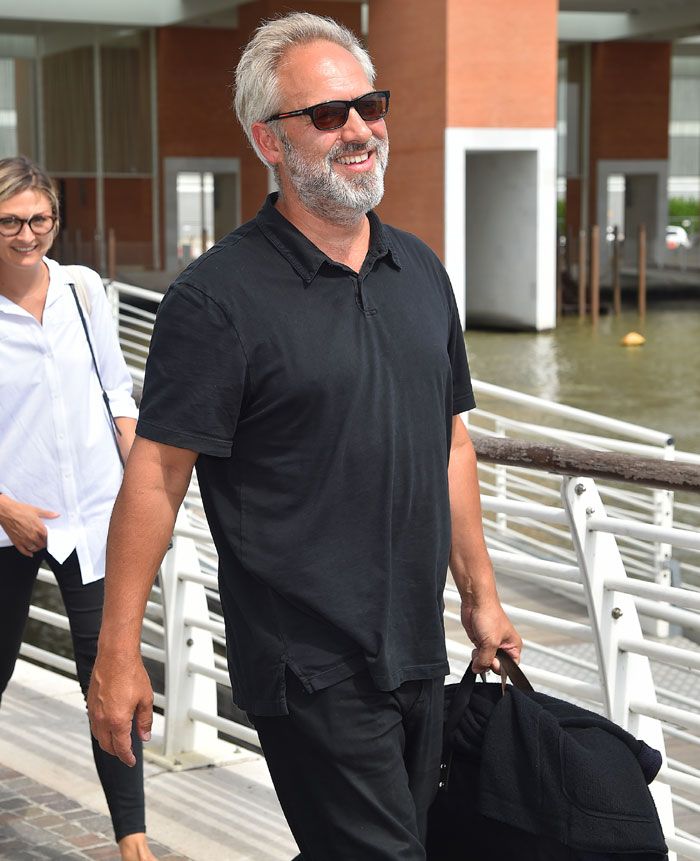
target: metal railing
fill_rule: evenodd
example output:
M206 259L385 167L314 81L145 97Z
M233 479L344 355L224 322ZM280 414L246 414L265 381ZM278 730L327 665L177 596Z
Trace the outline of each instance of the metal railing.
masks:
M693 497L681 505L682 520L674 524L673 489L680 486L692 494L700 490L700 457L675 453L668 435L476 382L480 400L499 400L512 414L481 409L468 416L479 455L487 539L506 609L524 637L523 667L536 686L605 714L662 752L664 765L652 789L673 858L700 859L700 646L700 593L691 561L700 553L700 537L694 527L699 509ZM143 632L143 655L162 683L155 705L163 712L164 728L153 757L171 767L225 758L232 745L257 746L257 735L232 708L225 653L225 632L218 592L216 553L204 516L195 477L177 519L172 548L166 555L149 603ZM120 336L136 381L141 381L153 317L160 294L128 286L112 285ZM460 676L472 655L459 621L459 594L449 581L445 591L447 645L453 677ZM72 661L25 643L22 654L65 672L72 670ZM616 470L605 451L619 452L636 461L635 484L621 467ZM32 606L31 617L64 629L68 624L61 615ZM600 484L589 477L604 460L611 483ZM681 576L659 577L682 553ZM547 426L548 417L585 427ZM531 444L507 439L514 432ZM645 477L657 485L650 490L643 485ZM550 450L550 461L543 463L543 450ZM660 547L668 567L660 566Z

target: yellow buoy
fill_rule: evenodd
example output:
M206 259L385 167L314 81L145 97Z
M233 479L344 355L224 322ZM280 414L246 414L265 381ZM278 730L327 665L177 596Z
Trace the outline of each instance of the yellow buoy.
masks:
M621 340L621 345L626 346L639 346L644 345L646 340L644 336L637 332L633 331L626 334Z

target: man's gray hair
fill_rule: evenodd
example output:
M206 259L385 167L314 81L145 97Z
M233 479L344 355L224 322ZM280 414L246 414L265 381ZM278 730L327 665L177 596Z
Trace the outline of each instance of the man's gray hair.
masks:
M360 64L370 84L374 83L375 71L371 58L356 35L349 29L331 18L304 12L297 12L263 23L256 31L244 50L235 72L235 112L250 142L259 158L267 164L253 138L252 127L255 122L262 121L282 110L277 73L279 64L285 52L291 47L321 40L335 43L350 52Z

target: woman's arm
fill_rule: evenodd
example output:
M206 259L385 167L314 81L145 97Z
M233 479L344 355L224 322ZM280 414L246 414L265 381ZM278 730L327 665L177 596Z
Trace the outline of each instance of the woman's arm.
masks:
M117 440L122 460L125 466L135 437L136 419L128 416L115 416L115 423L119 431L117 435Z
M47 542L47 530L43 520L60 517L58 513L44 509L13 499L4 493L0 493L0 524L12 542L13 546L23 555L31 557L33 553L45 547Z

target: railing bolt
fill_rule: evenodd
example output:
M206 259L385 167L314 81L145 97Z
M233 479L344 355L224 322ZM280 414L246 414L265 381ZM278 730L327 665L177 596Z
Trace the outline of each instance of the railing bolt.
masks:
M587 507L586 510L586 515L589 516L593 515L595 512L595 508L591 507Z
M623 611L618 607L614 607L611 612L611 614L612 618L616 620L620 618L623 614Z
M189 647L193 646L194 642L195 641L191 638L188 638L186 642L186 645Z
M574 490L577 496L581 495L585 492L586 488L584 484L582 483L577 483L574 488Z

